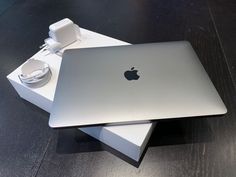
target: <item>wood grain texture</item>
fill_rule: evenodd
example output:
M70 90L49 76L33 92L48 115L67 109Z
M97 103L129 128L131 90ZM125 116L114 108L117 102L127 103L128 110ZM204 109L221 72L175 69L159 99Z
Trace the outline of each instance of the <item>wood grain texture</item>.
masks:
M231 73L231 75L233 79L235 87L236 89L236 58L235 60L236 54L235 46L236 40L236 27L235 22L236 24L236 1L232 0L221 1L219 0L209 0L209 8L211 16L212 16L213 22L217 30L217 32L227 63L228 61L228 66Z
M0 41L0 131L0 176L9 176L66 177L70 176L77 177L119 177L133 176L150 177L203 177L234 177L236 173L236 122L235 107L236 97L231 78L215 27L208 7L209 3L204 0L182 0L178 1L172 0L150 0L146 1L124 0L117 1L105 0L97 1L89 0L85 1L41 0L36 1L30 0L21 0L0 16L0 31L2 35ZM5 77L36 51L47 35L49 24L65 17L70 18L82 27L122 40L132 43L142 43L181 40L190 40L200 59L228 108L228 112L225 116L221 116L159 121L157 126L150 140L150 145L139 167L135 167L99 147L98 143L83 133L78 140L78 147L70 153L59 152L58 131L50 129L47 124L49 115L27 102L20 99ZM68 147L74 143L64 141Z
M0 14L3 14L6 10L7 12L7 9L11 7L17 0L1 0L0 3Z

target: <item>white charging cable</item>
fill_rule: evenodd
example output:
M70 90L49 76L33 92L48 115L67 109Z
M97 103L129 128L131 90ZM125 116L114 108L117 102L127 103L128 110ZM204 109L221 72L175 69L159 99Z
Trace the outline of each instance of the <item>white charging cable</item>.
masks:
M22 83L27 86L32 88L36 88L41 87L47 83L48 83L51 78L52 72L51 74L51 70L48 64L44 62L39 60L34 60L36 59L32 58L28 60L27 61L27 62L22 65L21 68L21 74L18 75L19 78Z

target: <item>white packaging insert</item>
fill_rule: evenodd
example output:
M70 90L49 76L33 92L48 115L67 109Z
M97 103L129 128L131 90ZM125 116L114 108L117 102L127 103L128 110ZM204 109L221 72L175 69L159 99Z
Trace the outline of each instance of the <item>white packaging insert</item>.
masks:
M82 131L115 149L126 155L132 159L138 161L150 137L152 131L156 123L146 123L144 124L123 125L115 126L101 126L82 128L78 128ZM21 65L15 70L7 76L8 79L20 96L24 99L34 104L44 110L50 113L56 87L61 61L61 56L57 55L53 53L47 54L41 50L31 57L32 58L43 61L49 64L52 72L52 76L50 81L42 87L38 88L30 88L22 84L17 76L21 73ZM80 28L81 35L81 39L71 44L63 49L81 48L113 46L126 45L130 44L113 38L90 31L85 29Z

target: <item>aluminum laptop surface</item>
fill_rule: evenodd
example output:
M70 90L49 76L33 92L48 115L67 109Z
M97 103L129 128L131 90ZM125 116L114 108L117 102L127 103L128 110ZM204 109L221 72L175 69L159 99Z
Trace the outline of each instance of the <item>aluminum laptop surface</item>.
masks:
M78 49L68 50L64 52L55 95L49 122L49 125L54 128L76 126L84 126L102 124L127 124L141 122L141 123L152 120L161 119L186 117L225 114L227 110L211 81L190 44L184 41L180 42L171 42L133 45L127 46Z

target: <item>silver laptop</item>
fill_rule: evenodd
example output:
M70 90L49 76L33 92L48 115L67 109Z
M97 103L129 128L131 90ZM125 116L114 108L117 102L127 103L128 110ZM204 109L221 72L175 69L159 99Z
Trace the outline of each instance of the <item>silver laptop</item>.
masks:
M143 123L151 120L212 115L225 114L227 110L216 90L189 42L182 41L180 42L172 42L145 44L125 46L67 50L64 53L52 109L49 122L50 127L54 128L76 126L84 126L102 124L118 124Z

